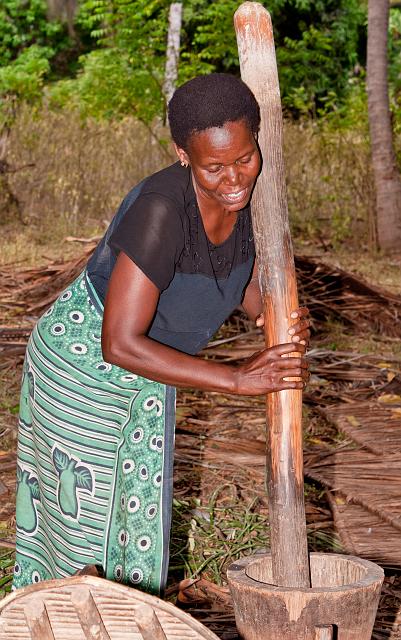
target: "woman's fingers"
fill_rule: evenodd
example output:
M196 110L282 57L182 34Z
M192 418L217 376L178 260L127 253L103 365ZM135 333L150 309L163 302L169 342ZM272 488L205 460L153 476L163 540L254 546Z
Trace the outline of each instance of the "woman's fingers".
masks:
M279 380L282 380L286 378L294 378L294 377L298 378L302 378L307 377L303 374L303 370L300 368L295 370L289 369L284 370L280 371L279 376L278 374Z
M278 385L284 385L283 388L303 388L306 384L310 377L309 370L309 365L305 358L284 354L271 362L270 367L274 370ZM298 380L287 380L287 378L298 378ZM293 385L294 381L297 385ZM294 353L293 351L289 353Z
M292 313L290 317L295 317L299 318L298 322L291 326L288 332L291 337L292 341L296 343L298 342L302 344L308 344L310 336L310 321L308 317L308 310L305 308L300 308L300 309Z
M306 319L302 320L291 326L288 332L291 335L298 334L305 331L309 329L310 325L310 321Z
M305 307L300 307L292 312L290 315L291 318L294 319L298 318L305 317L309 316L309 309Z
M273 361L275 368L281 369L288 368L308 368L308 364L306 360L302 358L294 356L295 357L282 357L278 359Z
M308 363L303 361L299 365L293 366L284 366L279 365L275 367L277 374L282 379L286 377L302 377L302 379L307 380L309 377Z
M309 318L309 310L305 307L300 307L292 312L290 316L293 320L297 319L298 321L289 328L288 332L292 342L308 346L310 337L310 328L311 324ZM256 318L255 322L256 326L260 328L264 326L264 314L262 313Z
M281 384L277 386L277 391L296 389L298 389L302 390L305 388L306 384L305 382L297 381L286 381Z
M306 331L300 333L293 336L292 339L293 343L297 344L298 343L305 345L309 344L310 335L310 331L306 329Z
M271 356L277 356L281 357L291 353L299 353L302 355L304 355L306 351L306 346L302 344L296 344L289 342L290 343L285 343L277 345L268 349L264 351L265 354Z
M306 349L305 345L290 343L277 345L254 354L237 368L238 376L238 393L256 395L289 389L303 389L309 377L308 370L308 363L304 356Z

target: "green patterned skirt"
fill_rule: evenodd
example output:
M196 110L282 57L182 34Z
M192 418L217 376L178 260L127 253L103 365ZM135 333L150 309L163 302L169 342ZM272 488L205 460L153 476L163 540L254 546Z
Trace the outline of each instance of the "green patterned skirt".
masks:
M17 522L16 559L13 587L17 588L48 579L70 576L87 564L101 565L107 578L133 585L148 592L158 593L166 585L171 517L175 406L175 390L104 362L100 345L103 308L85 271L41 318L31 336L25 358L21 398L18 450L16 518Z

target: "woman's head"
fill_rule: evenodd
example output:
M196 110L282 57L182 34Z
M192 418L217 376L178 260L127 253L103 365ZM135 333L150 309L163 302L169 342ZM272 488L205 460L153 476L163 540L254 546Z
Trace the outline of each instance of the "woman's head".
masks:
M232 75L220 73L215 73L208 75L198 76L184 84L176 90L168 106L169 123L173 140L178 147L187 150L191 136L210 128L221 127L226 123L244 120L247 124L252 134L256 137L260 123L260 114L258 104L252 92L242 80Z
M260 157L256 139L260 121L259 107L251 91L239 78L225 74L213 74L195 78L177 89L169 105L170 126L177 154L182 165L191 166L193 181L199 205L212 206L227 212L237 211L245 207L251 195L260 167Z

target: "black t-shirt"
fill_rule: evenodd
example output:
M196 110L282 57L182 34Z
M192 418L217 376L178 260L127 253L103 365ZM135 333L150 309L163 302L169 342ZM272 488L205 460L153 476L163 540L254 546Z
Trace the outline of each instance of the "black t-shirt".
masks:
M235 227L227 240L219 245L212 244L207 238L197 203L189 168L184 168L178 162L148 178L128 194L104 238L88 265L88 274L103 302L108 282L118 254L121 250L133 260L161 292L154 320L147 334L154 339L188 353L195 353L205 345L221 324L242 300L243 292L252 271L255 253L249 206L239 212Z
M207 238L198 208L189 168L183 168L178 162L147 179L137 199L132 203L121 222L111 236L109 244L116 252L123 251L133 260L161 291L166 289L177 271L185 273L202 273L210 277L220 279L228 276L232 268L237 266L249 257L250 252L254 255L253 239L250 220L249 207L240 212L234 229L225 242L219 245L213 245Z

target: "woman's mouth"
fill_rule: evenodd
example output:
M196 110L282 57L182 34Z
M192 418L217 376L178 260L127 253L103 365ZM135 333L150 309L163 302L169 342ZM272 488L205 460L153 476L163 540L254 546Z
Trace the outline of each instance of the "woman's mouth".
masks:
M220 194L222 198L222 199L231 204L235 204L241 202L246 197L248 192L248 188L245 188L238 191L234 191L229 193L222 193Z

